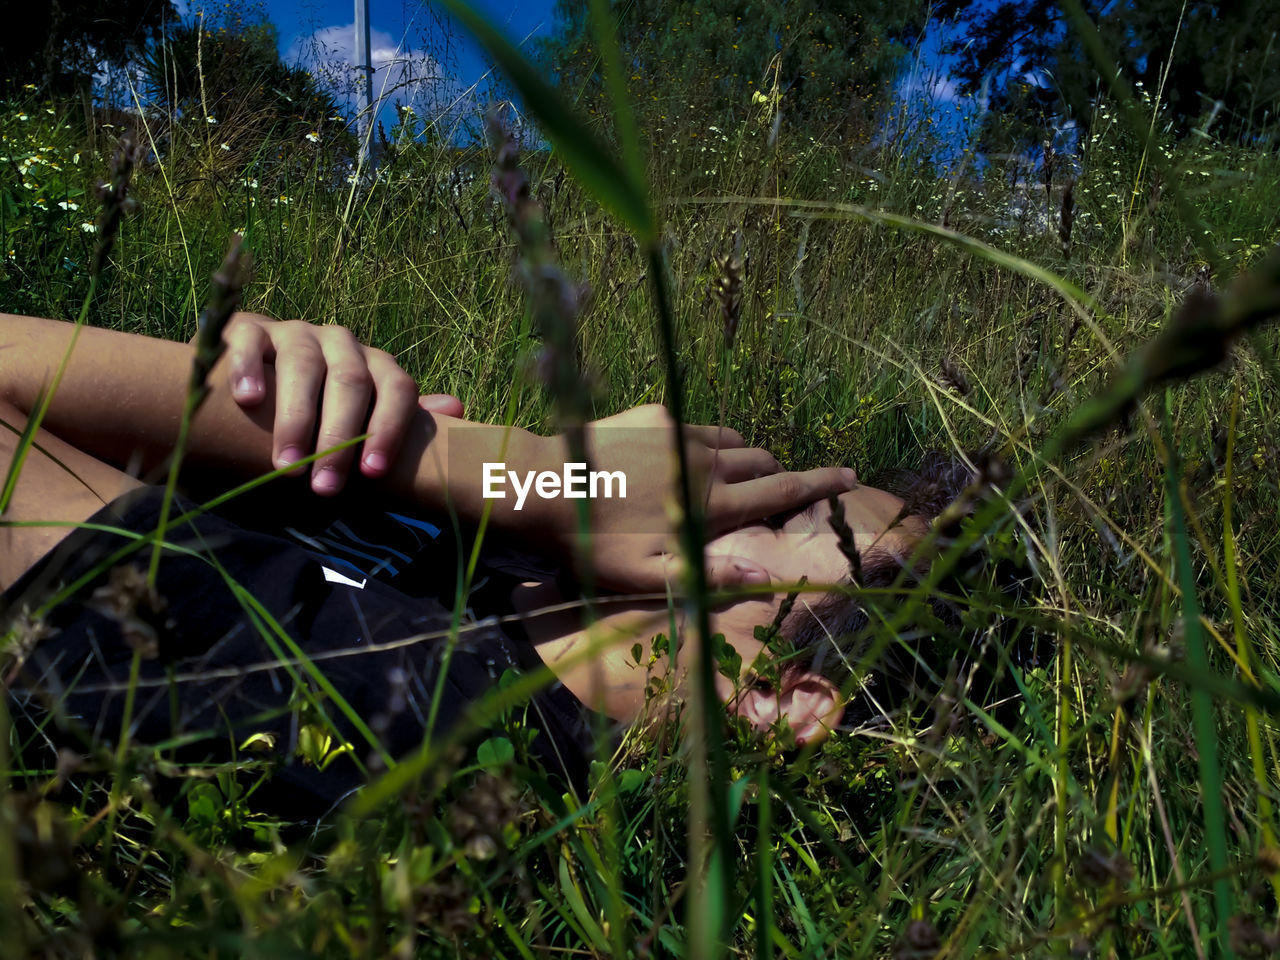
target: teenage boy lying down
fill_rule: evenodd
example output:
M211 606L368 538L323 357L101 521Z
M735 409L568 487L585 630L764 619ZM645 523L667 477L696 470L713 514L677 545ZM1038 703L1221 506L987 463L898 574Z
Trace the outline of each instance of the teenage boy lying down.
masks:
M305 545L207 514L172 525L154 593L145 586L150 535L159 523L161 493L122 469L152 471L173 445L192 352L184 345L85 328L26 461L0 531L0 613L12 626L14 639L5 678L27 745L56 745L68 730L99 744L122 736L131 667L141 653L127 735L135 742L171 744L182 762L228 761L252 733L263 733L283 764L257 796L302 819L321 815L380 766L419 746L426 730L447 731L512 668L528 672L547 666L556 680L531 699L534 756L578 785L594 750L599 713L629 723L644 711L649 672L630 652L669 624L666 600L613 598L601 604L602 621L586 630L577 605L541 613L562 599L553 578L506 577L496 565L466 601L473 611L511 616L466 621L451 645L452 593L416 596L347 568L354 553L373 563L382 548L412 567L412 547L377 545L352 533L343 558L332 557L331 543L288 528ZM215 388L196 419L186 457L192 471L215 468L252 477L301 458L317 421L320 449L362 433L373 400L353 513L376 501L405 508L383 511L426 559L426 583L448 584L456 568L448 512L473 525L483 509L482 463L553 469L565 455L561 441L499 426L467 425L451 397L420 404L412 384L386 355L360 347L340 328L318 328L241 315L230 329L232 347L211 380ZM928 528L924 516L902 516L903 500L857 483L844 469L784 474L767 452L746 448L732 431L690 426L689 454L707 503L709 579L718 587L753 585L756 592L716 610L712 623L751 668L762 650L753 628L771 622L787 583L845 580L848 566L825 520L828 494L839 493L858 548L873 567L896 568ZM667 491L672 473L671 424L662 408L645 406L589 426L592 467L626 472L627 498L593 501L592 574L603 587L628 593L662 592L671 569ZM30 412L70 343L71 327L54 321L0 315L0 450L0 465L8 465ZM821 739L841 712L838 690L815 663L785 664L774 686L717 678L727 707L763 727L783 717L801 743ZM570 567L574 544L573 503L537 499L517 513L510 499L489 501L496 533L546 557L553 572ZM323 715L354 748L323 771L293 760L300 726ZM803 594L783 631L810 648L820 646L824 609L848 618L850 606L834 598L815 605ZM348 453L319 460L310 475L313 492L336 494L352 459ZM296 480L280 510L291 515L344 511L344 502L311 497ZM59 586L83 580L74 596L46 609ZM684 633L677 662L689 664L692 638ZM106 570L121 547L142 545ZM780 528L761 520L793 513Z

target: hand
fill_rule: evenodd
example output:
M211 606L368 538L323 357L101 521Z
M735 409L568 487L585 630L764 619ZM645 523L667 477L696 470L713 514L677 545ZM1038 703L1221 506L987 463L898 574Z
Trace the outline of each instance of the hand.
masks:
M462 405L454 396L437 394L419 398L417 384L387 352L361 345L347 329L338 325L315 325L302 321L276 321L261 315L241 312L233 316L224 333L232 397L244 408L260 404L267 395L265 364L274 363L276 376L276 413L274 423L272 460L277 469L366 432L370 435L361 448L360 471L373 479L385 475L397 454L416 407L453 416L462 416ZM313 462L310 485L317 494L332 495L344 486L357 448L351 446ZM317 403L323 394L317 431Z
M646 405L587 425L587 447L592 471L622 471L627 479L627 497L592 498L592 565L597 584L613 589L646 592L662 590L677 571L672 504L678 502L677 465L674 421L663 405ZM802 472L786 472L768 450L746 447L742 436L733 430L704 426L685 427L687 457L694 494L702 499L707 537L854 488L857 476L849 468L825 468ZM711 559L707 578L712 589L770 582L767 572L756 563L738 558L723 557ZM577 527L572 500L545 501L554 506L543 530L557 540L565 555L573 557ZM553 456L569 459L563 443L553 444ZM548 459L542 467L559 472L563 464Z

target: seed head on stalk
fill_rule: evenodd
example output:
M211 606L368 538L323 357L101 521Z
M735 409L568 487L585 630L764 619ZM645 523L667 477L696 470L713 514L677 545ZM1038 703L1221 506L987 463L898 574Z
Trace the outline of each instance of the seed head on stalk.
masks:
M189 390L193 396L193 410L199 407L209 392L208 376L225 349L222 333L231 316L239 306L244 287L252 268L252 257L243 247L243 235L233 234L229 250L218 271L212 275L212 289L210 297L199 318L196 351L192 364Z
M491 181L493 193L502 202L517 240L519 251L517 273L529 299L535 326L544 344L535 368L554 398L560 420L572 447L591 411L590 382L583 374L578 358L578 317L587 291L567 277L556 258L551 234L542 206L532 198L528 178L518 164L519 147L511 133L505 128L495 108L486 115L486 132L496 155Z
M193 358L186 399L172 456L147 578L148 585L154 590L172 501L192 418L209 393L208 376L225 348L222 338L223 330L240 301L251 260L243 245L243 235L233 234L229 250L219 270L213 274L211 296L200 316L195 354Z
M586 445L585 425L592 410L592 389L579 360L578 320L586 290L568 278L556 259L551 232L542 207L532 198L528 178L518 165L519 148L509 131L505 129L495 107L486 115L486 132L496 155L491 181L492 190L503 205L516 238L519 252L517 272L527 295L534 324L543 344L535 365L539 378L552 394L560 427L564 434L570 460L590 466ZM588 602L587 617L594 620L590 599L593 589L587 500L577 500L579 534L576 547L576 564Z
M1058 228L1059 238L1064 259L1070 259L1071 252L1072 232L1075 213L1074 200L1074 190L1076 182L1073 177L1067 181L1063 189L1058 220Z
M140 152L126 136L120 140L109 166L111 179L100 188L102 208L98 221L97 240L91 264L91 276L100 276L105 267L119 230L123 217L136 211L138 202L129 194L131 179Z
M828 523L837 536L837 544L840 551L849 563L852 582L856 587L862 584L862 571L861 556L857 548L852 531L847 522L842 502L836 494L832 494L827 498L831 511L828 519Z
M718 274L714 284L715 293L720 306L723 325L725 349L732 350L741 316L744 262L740 252L742 234L738 234L737 248L734 253L716 257L715 262Z

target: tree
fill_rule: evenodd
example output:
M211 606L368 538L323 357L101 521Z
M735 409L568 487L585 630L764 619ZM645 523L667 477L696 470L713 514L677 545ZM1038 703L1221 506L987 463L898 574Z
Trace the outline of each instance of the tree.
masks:
M1215 114L1219 134L1246 140L1259 137L1280 112L1280 5L1234 0L1124 0L1118 3L1081 0L1081 7L1097 27L1105 47L1123 74L1153 95L1162 87L1162 103L1178 134L1185 135ZM1107 85L1101 81L1099 65L1087 54L1072 23L1055 0L941 0L938 15L957 17L960 27L953 49L959 60L955 73L970 94L989 83L993 110L1011 112L1038 124L1073 119L1086 128L1093 99Z
M220 134L231 140L243 131L260 140L265 127L275 127L279 136L286 136L291 127L301 135L314 130L339 111L333 99L307 70L285 64L279 57L276 30L261 7L240 6L212 16L199 16L171 27L163 41L152 45L142 61L149 99L172 115L192 114L212 118L221 124Z
M42 0L38 2L15 2L4 4L4 29L0 31L0 74L8 85L38 84L49 94L64 94L89 87L94 73L104 65L124 66L160 35L165 25L177 17L171 0Z
M633 97L643 111L656 105L659 112L693 124L733 123L747 114L754 91L770 92L775 82L784 96L784 109L815 138L849 134L852 126L863 133L873 123L909 48L924 26L926 6L913 0L866 0L855 5L843 0L791 0L785 3L762 3L757 0L615 0L620 39ZM564 85L596 106L604 103L595 43L584 4L575 0L557 0L557 32L541 51Z

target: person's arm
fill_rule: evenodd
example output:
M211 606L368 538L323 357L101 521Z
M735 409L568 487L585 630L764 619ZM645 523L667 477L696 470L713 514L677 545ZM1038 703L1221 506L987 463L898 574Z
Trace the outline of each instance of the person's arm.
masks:
M123 468L144 474L160 466L176 444L193 354L191 345L83 326L42 425L76 447ZM408 413L402 450L383 478L390 493L444 511L452 493L452 505L464 519L478 520L483 505L482 486L469 480L483 476L483 462L504 460L524 464L549 464L552 441L518 429L472 423L422 410L416 403ZM274 366L264 368L263 402L248 408L239 406L228 386L231 356L224 356L209 376L210 393L194 417L184 458L190 469L206 464L247 476L269 472L278 466L273 447L276 384ZM72 342L73 324L38 318L0 315L0 397L29 414L33 412ZM510 498L496 501L492 521L498 529L521 532L540 523L536 504L521 517ZM451 471L464 480L454 491L446 491ZM327 447L323 429L318 449Z
M490 502L492 525L570 563L575 558L576 504L570 499L530 496L521 504L507 487L505 498L485 501L486 463L503 463L520 474L562 473L567 453L563 437L539 437L525 430L478 424L417 409L412 413L401 454L383 479L389 491L437 510L452 508L465 520L475 522ZM124 467L138 462L145 471L163 461L176 442L192 357L191 346L89 327L82 329L62 382L51 403L44 426L81 449ZM674 424L664 407L648 404L587 426L588 447L594 470L620 472L627 478L627 496L592 500L592 572L598 584L615 590L663 590L671 573L675 521L670 506L675 471ZM856 480L851 470L830 468L787 474L767 451L747 447L732 429L686 427L686 459L704 497L708 532L715 533L852 488ZM243 410L230 395L225 356L209 377L211 392L194 420L185 456L192 465L205 462L253 476L273 470L272 432L275 384L267 369L266 397L258 406ZM74 329L69 323L0 314L0 396L30 413L67 351ZM759 565L723 557L712 559L708 580L715 589L769 580Z

